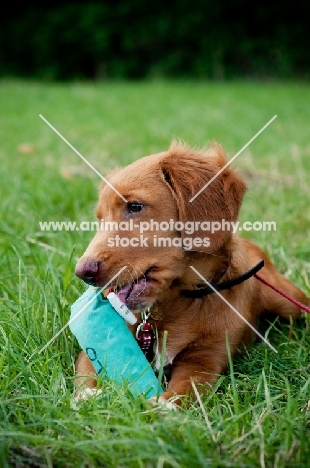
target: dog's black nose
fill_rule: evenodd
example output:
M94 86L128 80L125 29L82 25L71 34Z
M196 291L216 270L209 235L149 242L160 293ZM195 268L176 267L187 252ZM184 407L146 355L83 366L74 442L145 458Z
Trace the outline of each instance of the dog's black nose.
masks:
M85 282L92 285L94 285L99 281L102 266L102 262L91 259L81 259L78 263L75 270L75 274Z

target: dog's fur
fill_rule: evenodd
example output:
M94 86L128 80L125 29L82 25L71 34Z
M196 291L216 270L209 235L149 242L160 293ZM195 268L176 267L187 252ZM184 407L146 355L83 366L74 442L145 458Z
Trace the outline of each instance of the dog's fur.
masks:
M124 265L128 266L113 285L124 285L137 279L136 291L127 300L127 305L137 313L151 307L152 315L150 321L158 332L157 359L160 355L164 330L168 332L165 363L172 363L172 376L162 398L167 399L191 393L192 387L191 378L195 383L212 384L227 367L227 338L233 355L242 340L249 345L252 335L251 330L225 302L214 293L198 299L187 298L181 295L181 290L192 290L204 283L190 267L194 267L208 281L227 281L245 272L261 259L265 261L261 276L300 302L309 303L305 294L278 272L265 253L253 243L241 239L229 230L212 233L196 231L190 236L178 231L150 232L144 234L151 239L155 233L159 237L174 238L182 236L190 237L209 238L211 244L186 251L181 246L157 248L152 245L127 248L108 247L108 239L119 234L128 237L140 237L138 228L127 233L98 231L77 266L76 274L89 283L103 287ZM128 221L132 218L135 224L152 219L159 221L168 221L236 221L246 187L239 175L229 167L225 168L202 192L192 203L188 202L226 163L225 153L219 144L213 143L208 151L193 149L180 142L173 142L168 151L145 157L110 175L109 181L128 202L136 202L145 205L141 212L129 214L127 203L105 183L101 185L99 202L97 208L97 217L106 221ZM267 311L286 319L300 318L301 310L253 278L220 294L248 321L255 326L260 315ZM76 362L78 386L96 387L95 371L86 355L83 351ZM143 275L146 281L141 287Z

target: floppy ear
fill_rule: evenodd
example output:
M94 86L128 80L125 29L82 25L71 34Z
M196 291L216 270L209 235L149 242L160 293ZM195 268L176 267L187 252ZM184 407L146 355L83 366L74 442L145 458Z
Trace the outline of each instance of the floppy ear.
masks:
M228 227L230 222L236 221L246 187L244 183L233 170L226 168L220 173L219 172L227 162L224 150L219 144L213 143L209 151L195 150L181 143L173 141L166 155L162 160L161 167L164 179L170 188L176 201L180 221L184 223L189 222L199 222L199 228L189 235L181 231L182 238L188 237L204 239L209 238L210 246L203 245L194 247L189 250L196 250L208 253L214 253L228 240L232 232ZM213 233L206 229L208 223L220 223L220 229ZM214 176L214 180L190 203L190 201ZM225 227L222 220L227 222ZM203 229L200 228L203 221Z

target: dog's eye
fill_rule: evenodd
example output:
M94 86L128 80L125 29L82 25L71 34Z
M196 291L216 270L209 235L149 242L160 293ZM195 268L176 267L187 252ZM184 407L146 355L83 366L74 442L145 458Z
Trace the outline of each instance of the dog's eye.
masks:
M127 212L130 213L137 213L141 212L144 206L143 204L136 202L128 202L127 205Z

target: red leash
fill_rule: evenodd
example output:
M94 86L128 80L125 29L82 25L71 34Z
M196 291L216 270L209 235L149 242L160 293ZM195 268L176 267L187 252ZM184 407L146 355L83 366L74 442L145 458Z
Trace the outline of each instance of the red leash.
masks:
M300 308L308 313L310 313L310 307L308 307L302 303L292 298L268 282L260 276L257 274L255 274L254 277L273 290L282 296L286 299L294 304Z

